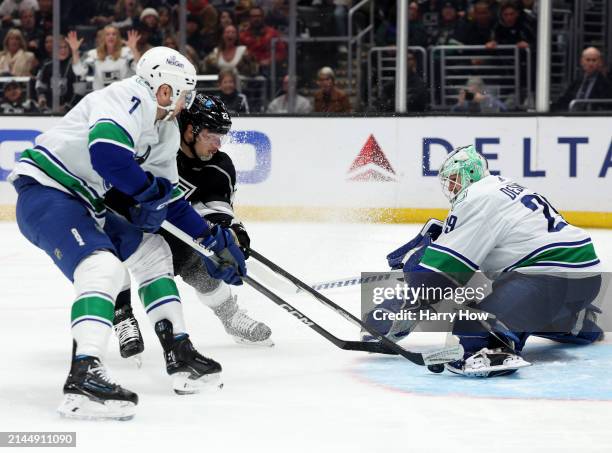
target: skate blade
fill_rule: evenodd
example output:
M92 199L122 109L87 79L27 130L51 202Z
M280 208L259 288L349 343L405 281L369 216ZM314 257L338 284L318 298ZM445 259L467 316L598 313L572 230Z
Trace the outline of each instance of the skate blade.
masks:
M137 354L133 356L132 357L133 361L138 369L140 369L142 366L142 354Z
M221 373L219 372L204 375L197 379L192 379L190 373L186 372L172 374L172 383L175 393L181 395L196 394L205 391L213 391L223 389L223 384L221 380Z
M83 420L108 420L125 421L130 420L134 417L136 405L130 401L112 400L108 400L103 403L94 401L83 395L71 394L66 394L58 409L58 413L65 418Z
M232 335L234 341L238 344L251 346L264 347L271 347L275 346L275 344L271 338L266 339L261 341L250 341L241 337L236 336Z

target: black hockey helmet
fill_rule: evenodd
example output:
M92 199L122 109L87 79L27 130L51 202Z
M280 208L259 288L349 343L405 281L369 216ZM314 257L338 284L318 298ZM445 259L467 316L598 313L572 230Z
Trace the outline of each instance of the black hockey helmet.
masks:
M190 108L182 110L178 117L178 121L182 136L188 124L192 125L194 137L198 135L204 128L211 132L224 135L228 133L231 128L232 123L231 118L223 102L217 96L210 96L199 93L196 96Z

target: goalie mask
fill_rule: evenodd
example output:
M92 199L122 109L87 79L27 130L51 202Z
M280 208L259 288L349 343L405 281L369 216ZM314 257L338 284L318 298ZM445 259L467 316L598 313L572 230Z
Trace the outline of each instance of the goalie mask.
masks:
M439 170L438 174L444 195L452 202L456 199L456 197L471 185L489 175L488 164L486 160L482 155L478 153L473 145L456 148L447 158Z

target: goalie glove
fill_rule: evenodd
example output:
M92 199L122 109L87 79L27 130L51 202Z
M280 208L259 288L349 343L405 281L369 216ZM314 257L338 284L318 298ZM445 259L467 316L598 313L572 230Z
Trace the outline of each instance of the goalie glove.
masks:
M427 221L417 236L402 246L387 255L387 260L389 265L392 270L398 270L403 269L405 264L417 250L424 250L423 246L435 241L441 235L444 222L437 219L433 218Z

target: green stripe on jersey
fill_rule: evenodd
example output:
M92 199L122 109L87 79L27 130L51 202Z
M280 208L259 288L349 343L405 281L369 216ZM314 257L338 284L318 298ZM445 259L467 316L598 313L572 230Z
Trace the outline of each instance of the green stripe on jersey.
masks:
M104 319L112 323L114 319L114 304L106 298L91 295L79 298L73 303L71 313L71 321L74 323L78 318L85 317L96 317Z
M421 260L420 264L435 271L441 272L447 275L458 283L462 285L466 284L476 271L454 256L444 251L427 247Z
M102 199L96 197L77 179L50 159L43 153L35 149L27 149L19 156L24 159L28 159L34 162L39 169L63 186L77 193L87 202L91 205L96 213L102 213L105 209Z
M170 199L168 203L169 204L178 200L182 198L185 194L185 193L180 187L176 186L174 186L173 190L172 190Z
M545 250L534 256L512 267L510 270L522 267L527 267L540 262L560 263L569 264L576 264L587 263L598 259L594 247L592 243L588 243L577 247L557 247Z
M141 300L145 308L158 300L172 296L173 297L180 298L176 284L172 278L168 277L162 277L141 287L138 292Z
M120 127L112 122L100 120L90 129L88 140L89 145L96 141L108 141L117 143L133 151L134 145L130 136Z

